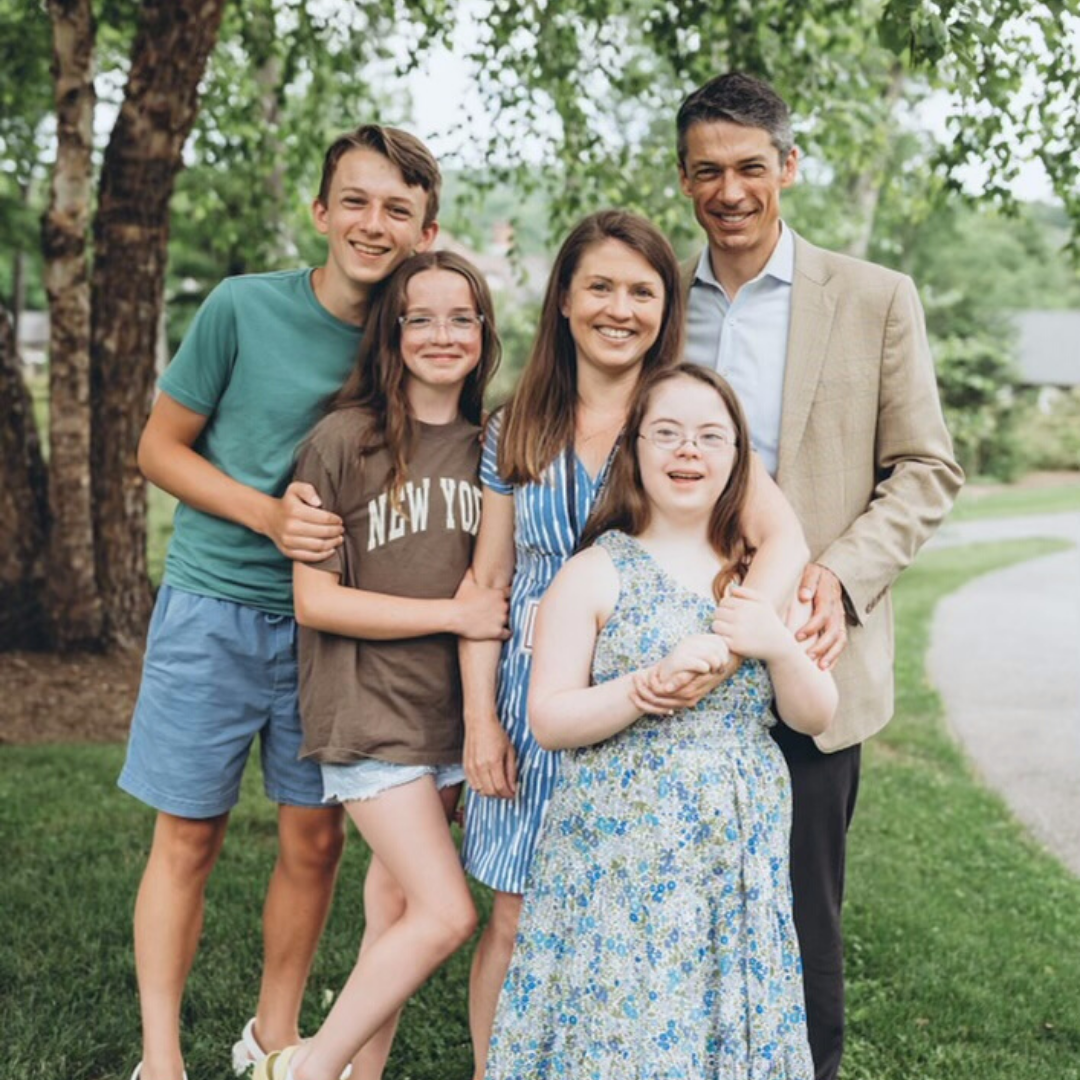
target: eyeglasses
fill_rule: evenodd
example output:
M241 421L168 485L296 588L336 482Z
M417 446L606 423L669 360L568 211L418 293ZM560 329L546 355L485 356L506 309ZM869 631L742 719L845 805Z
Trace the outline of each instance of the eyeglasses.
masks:
M709 430L690 436L680 428L668 426L661 426L650 429L647 433L639 434L639 438L648 441L658 449L666 451L674 451L689 443L704 453L718 453L736 447L736 439L733 433L723 429Z
M426 315L408 315L399 317L398 321L403 332L417 338L433 338L439 328L444 328L450 338L456 340L467 340L473 337L480 329L484 321L483 314L462 314L451 315L444 319Z

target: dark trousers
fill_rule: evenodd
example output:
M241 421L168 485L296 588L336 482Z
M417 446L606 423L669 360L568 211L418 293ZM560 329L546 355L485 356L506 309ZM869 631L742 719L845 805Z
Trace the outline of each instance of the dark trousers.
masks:
M772 732L788 763L792 781L793 819L791 842L791 868L795 925L802 957L809 1038L815 1070L815 1080L835 1080L839 1072L844 1040L844 985L841 913L844 885L846 837L856 804L861 754L859 745L830 754L820 752L811 738L791 730L780 721Z

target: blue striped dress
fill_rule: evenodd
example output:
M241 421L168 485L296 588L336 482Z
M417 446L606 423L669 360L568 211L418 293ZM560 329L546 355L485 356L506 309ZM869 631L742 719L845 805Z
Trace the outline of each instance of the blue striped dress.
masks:
M576 541L573 516L569 510L570 492L575 492L577 526L582 527L602 484L604 468L594 479L578 458L573 456L574 480L569 484L567 455L561 454L549 465L540 483L509 485L498 474L497 449L502 413L492 419L485 437L480 469L481 484L495 492L514 497L514 539L516 563L511 593L511 636L503 645L498 673L497 712L517 753L517 792L513 800L482 796L469 789L466 795L465 832L462 855L467 872L493 889L522 895L540 826L558 774L559 753L542 750L532 737L525 714L531 669L531 636L537 605L559 569L574 552Z

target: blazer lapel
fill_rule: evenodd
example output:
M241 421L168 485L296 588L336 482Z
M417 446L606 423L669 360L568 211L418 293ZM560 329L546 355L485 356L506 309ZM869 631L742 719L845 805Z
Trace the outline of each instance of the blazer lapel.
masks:
M791 316L784 378L779 455L777 478L780 482L798 455L815 391L827 353L837 298L825 287L831 272L817 249L795 234L795 271L792 292Z

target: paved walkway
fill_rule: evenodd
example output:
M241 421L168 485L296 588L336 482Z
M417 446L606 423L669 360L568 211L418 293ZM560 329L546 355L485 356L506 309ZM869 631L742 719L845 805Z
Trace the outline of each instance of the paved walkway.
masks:
M1020 821L1074 872L1080 876L1080 547L981 576L939 602L934 618L926 669L943 700L948 720L983 779L1003 796ZM933 547L1020 538L1062 537L1080 545L1080 512L947 524L933 542Z

